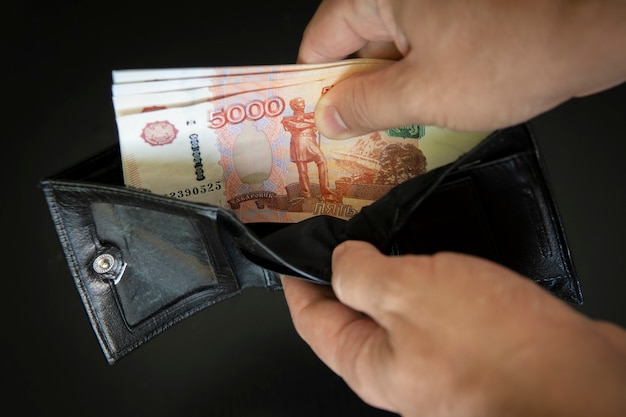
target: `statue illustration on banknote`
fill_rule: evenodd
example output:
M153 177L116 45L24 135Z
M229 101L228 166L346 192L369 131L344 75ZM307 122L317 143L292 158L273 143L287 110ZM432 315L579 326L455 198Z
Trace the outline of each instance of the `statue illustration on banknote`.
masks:
M334 191L330 189L328 178L328 169L325 156L320 147L320 136L315 123L314 112L305 113L305 102L303 98L299 97L290 100L289 104L293 112L293 116L283 116L282 121L284 128L291 134L290 147L290 155L291 161L295 163L298 171L301 196L306 199L312 197L308 169L308 163L313 162L317 165L320 189L322 200L326 202L336 202L336 197Z

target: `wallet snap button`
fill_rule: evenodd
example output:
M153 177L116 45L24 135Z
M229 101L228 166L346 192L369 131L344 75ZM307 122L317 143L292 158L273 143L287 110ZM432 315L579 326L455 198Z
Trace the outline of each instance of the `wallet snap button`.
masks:
M92 266L95 272L102 274L106 273L112 270L115 264L115 258L110 254L102 254L97 256L93 262Z
M127 265L123 260L119 251L114 248L109 248L107 251L96 256L92 263L92 268L99 276L99 278L111 281L116 285L121 280Z

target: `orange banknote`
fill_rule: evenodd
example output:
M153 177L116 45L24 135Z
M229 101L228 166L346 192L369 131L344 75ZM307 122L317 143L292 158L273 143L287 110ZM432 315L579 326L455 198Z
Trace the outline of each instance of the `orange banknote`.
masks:
M114 99L125 183L129 186L172 197L219 206L232 211L244 222L297 222L316 215L329 215L348 219L399 183L454 160L485 138L488 132L455 132L428 126L404 126L344 140L333 140L322 136L316 128L313 112L320 97L336 83L356 72L378 70L389 62L365 62L317 68L314 73L304 68L298 78L294 67L288 77L251 68L249 80L242 79L240 74L235 75L232 83L222 75L199 77L205 81L222 77L218 82L205 84L201 94L197 88L127 95L134 96L135 104L122 108L122 101Z

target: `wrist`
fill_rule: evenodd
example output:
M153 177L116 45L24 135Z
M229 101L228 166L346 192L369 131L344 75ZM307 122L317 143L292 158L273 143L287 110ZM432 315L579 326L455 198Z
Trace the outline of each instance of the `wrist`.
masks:
M516 355L515 364L508 369L512 372L509 385L502 379L496 389L502 395L495 397L496 406L491 409L499 412L492 415L510 415L527 417L549 415L555 417L622 416L626 410L626 399L624 388L626 384L626 332L622 329L593 321L581 316L578 320L551 323L543 332L538 332L530 347L521 347L522 352Z

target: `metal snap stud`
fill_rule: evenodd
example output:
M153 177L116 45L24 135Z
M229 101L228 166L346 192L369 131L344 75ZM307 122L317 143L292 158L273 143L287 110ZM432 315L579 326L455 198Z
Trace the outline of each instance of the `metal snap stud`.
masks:
M100 274L104 274L112 270L115 264L115 258L110 254L106 253L100 255L95 258L92 265L94 271Z

